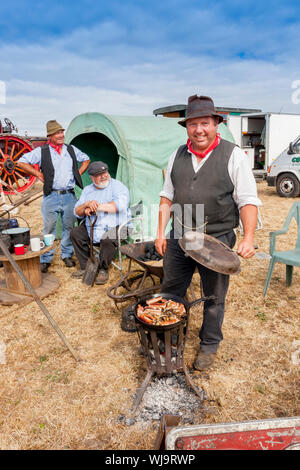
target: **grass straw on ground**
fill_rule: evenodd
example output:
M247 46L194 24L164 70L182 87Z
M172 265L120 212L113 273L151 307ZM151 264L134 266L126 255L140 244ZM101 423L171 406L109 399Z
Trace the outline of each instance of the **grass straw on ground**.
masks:
M129 426L118 423L118 415L128 414L133 402L133 395L146 374L146 363L138 353L139 341L136 333L125 333L120 327L121 317L113 302L106 294L107 286L87 287L79 281L69 278L73 269L66 269L57 251L50 269L60 280L61 285L58 291L42 301L82 359L77 364L35 302L22 306L1 307L0 314L1 327L0 340L6 346L6 364L1 364L0 431L0 449L152 449L157 432L157 422ZM292 416L299 415L299 367L292 358L296 340L300 341L299 316L299 298L300 270L296 267L291 288L285 287L285 266L276 264L267 297L263 299L262 294L269 260L255 258L242 261L242 273L231 278L223 329L224 338L213 366L207 373L196 372L193 376L195 382L205 389L208 397L204 404L204 413L195 417L195 424L224 422ZM256 232L257 251L269 253L269 231L280 229L294 200L279 198L274 190L261 181L258 185L259 195L263 202L261 210L263 229ZM192 307L189 333L186 347L185 362L190 369L198 347L198 333L201 323L202 307ZM30 223L32 233L41 233L40 199L28 206L21 206L19 214ZM297 227L293 224L289 233L278 240L279 249L295 243ZM110 284L116 283L120 274L113 267L110 271ZM195 293L199 291L197 274L193 281Z

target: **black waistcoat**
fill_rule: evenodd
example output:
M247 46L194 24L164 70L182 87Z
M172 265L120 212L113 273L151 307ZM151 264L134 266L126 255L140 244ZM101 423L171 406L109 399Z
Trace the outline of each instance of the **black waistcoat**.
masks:
M232 197L234 187L232 182L228 173L228 162L235 145L225 140L221 139L220 144L215 148L210 156L197 173L194 172L191 155L188 151L187 145L180 146L176 155L171 173L171 178L174 188L174 195L173 204L178 204L184 216L184 204L189 204L192 208L192 225L194 229L198 222L196 218L196 204L204 204L204 222L206 222L206 233L214 236L218 236L229 232L239 224L239 212L237 206Z
M44 176L44 184L43 191L45 196L47 196L51 193L53 184L54 176L54 169L49 148L49 144L44 145L46 146L41 147L41 170ZM82 190L83 184L79 171L75 153L73 147L70 145L66 145L73 162L73 172L76 183Z

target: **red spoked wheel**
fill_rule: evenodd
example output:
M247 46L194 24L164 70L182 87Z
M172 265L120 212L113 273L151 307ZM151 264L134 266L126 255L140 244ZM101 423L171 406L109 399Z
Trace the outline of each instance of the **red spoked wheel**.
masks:
M18 167L18 161L24 154L33 150L33 146L30 141L22 137L11 134L0 134L0 179L14 190L9 189L7 186L3 185L4 194L13 194L13 191L21 193L33 186L37 178L34 176L27 173L22 169ZM38 164L33 166L38 169Z

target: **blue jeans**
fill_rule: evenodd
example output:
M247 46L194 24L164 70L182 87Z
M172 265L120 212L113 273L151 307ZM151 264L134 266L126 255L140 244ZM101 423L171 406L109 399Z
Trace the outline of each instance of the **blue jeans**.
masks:
M43 235L50 233L54 234L56 238L56 225L59 214L61 214L62 225L61 252L61 259L72 257L73 253L73 246L70 237L70 231L74 226L76 218L74 215L74 208L76 201L75 193L58 194L57 192L53 191L48 196L44 197L41 206L41 210L44 224L43 231ZM41 263L51 263L55 251L54 249L42 255L40 259Z

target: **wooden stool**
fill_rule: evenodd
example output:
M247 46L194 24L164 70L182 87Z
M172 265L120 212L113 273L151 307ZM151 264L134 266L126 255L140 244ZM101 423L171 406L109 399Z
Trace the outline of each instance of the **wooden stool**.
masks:
M37 252L28 251L23 255L18 255L12 254L15 260L34 289L39 287L42 283L42 276L40 264L40 256L44 253L53 249L53 246L47 247ZM27 290L24 284L10 263L4 255L0 255L0 260L3 264L5 275L7 289L20 293L27 292Z
M37 252L33 252L29 249L24 255L19 255L11 254L14 259L17 263L32 287L37 290L37 294L43 298L56 290L59 285L58 279L52 274L43 275L41 271L40 260L41 255L53 249L54 245L44 248ZM5 280L0 282L0 304L7 305L11 305L15 303L23 303L27 296L27 303L31 301L28 297L28 291L23 282L5 255L1 254L0 257L0 261L2 261L5 275Z

